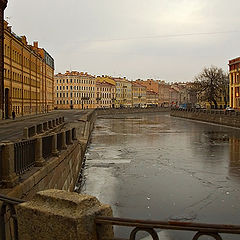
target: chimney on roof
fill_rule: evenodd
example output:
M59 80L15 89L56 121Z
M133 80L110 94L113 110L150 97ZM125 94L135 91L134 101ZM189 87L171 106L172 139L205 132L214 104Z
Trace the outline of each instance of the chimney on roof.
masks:
M34 41L33 43L35 48L39 49L38 48L38 41Z
M21 40L23 44L27 45L27 40L26 36L21 36Z

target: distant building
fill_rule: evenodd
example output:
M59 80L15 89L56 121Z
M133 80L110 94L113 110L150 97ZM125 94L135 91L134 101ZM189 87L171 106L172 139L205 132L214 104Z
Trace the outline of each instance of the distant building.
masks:
M156 91L150 90L151 91L147 90L146 95L146 105L149 106L158 106L158 97L159 97L158 93L154 92Z
M54 76L55 82L55 107L59 109L79 109L96 108L96 78L93 76L87 73L75 71L66 71L65 75L60 73Z
M230 107L238 109L240 109L240 57L239 57L229 61L229 89Z
M171 87L170 84L168 84L164 82L160 82L159 85L159 106L165 107L169 107L171 105L170 100L170 91Z
M115 85L104 81L102 82L97 81L96 86L96 108L115 108L116 88Z
M47 112L52 110L54 105L54 59L43 49L38 47L38 42L34 42L34 46L28 45L26 36L19 37L13 32L7 22L4 22L4 114L5 118L8 118L14 109L17 116L22 115L35 114Z
M159 91L159 82L152 79L147 79L146 81L138 79L139 80L134 81L141 85L145 86L147 89L147 91L151 91L157 93L158 95Z
M146 95L147 97L147 88L145 86L141 85L136 82L132 82L132 106L135 107L141 107L146 106L147 102Z
M116 107L131 107L132 105L132 85L130 81L129 81L125 78L114 78L114 80L116 83Z

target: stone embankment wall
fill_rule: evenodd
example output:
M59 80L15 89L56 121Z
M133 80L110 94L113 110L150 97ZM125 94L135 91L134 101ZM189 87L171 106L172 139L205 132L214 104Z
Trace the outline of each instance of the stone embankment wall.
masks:
M207 122L224 125L234 127L240 128L240 113L238 112L228 112L220 110L190 109L185 110L183 109L172 109L171 112L171 116L185 118L200 121Z
M90 136L93 129L96 114L94 110L90 110L84 115L79 119L77 123L70 123L69 125L76 128L76 140L75 140L63 150L58 153L57 156L53 156L47 160L43 166L39 167L35 167L24 175L22 176L20 181L15 187L6 189L2 189L0 192L7 195L11 197L15 197L19 198L30 199L38 192L43 190L52 189L58 189L62 190L73 191L78 178L78 176L82 166L82 163Z

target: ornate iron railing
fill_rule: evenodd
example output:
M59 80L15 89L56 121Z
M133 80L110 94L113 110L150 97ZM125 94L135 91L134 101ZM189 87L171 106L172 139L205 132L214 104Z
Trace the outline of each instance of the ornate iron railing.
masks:
M62 150L62 133L58 133L57 136L57 150L60 151Z
M67 132L66 130L66 144L69 145L71 140L70 137L70 131L72 130L68 130Z
M52 152L52 137L53 137L51 134L50 136L46 136L42 138L42 155L44 159L45 157L45 159L51 156Z
M157 233L155 229L168 230L174 230L187 231L196 232L192 240L200 240L202 236L209 236L216 240L224 240L220 234L240 234L240 226L234 225L228 225L206 224L186 222L182 222L170 221L166 222L162 221L148 221L128 219L109 217L96 217L95 221L97 225L97 229L102 225L122 226L135 228L130 232L129 240L136 240L136 236L138 232L142 231L147 233L151 236L153 240L160 240ZM116 238L114 239L108 239L111 240L116 240L120 238Z
M0 194L0 201L2 202L0 212L0 239L5 240L7 239L12 240L18 240L18 230L17 219L16 215L15 206L19 204L24 202L24 200L13 198L8 197L4 195Z
M17 175L21 174L28 170L29 170L30 167L34 165L35 161L35 147L36 139L32 140L30 140L19 142L14 144L14 163L15 171Z

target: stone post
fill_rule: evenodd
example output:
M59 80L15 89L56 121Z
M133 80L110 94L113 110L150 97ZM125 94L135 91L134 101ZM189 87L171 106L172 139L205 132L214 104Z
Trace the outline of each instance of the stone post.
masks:
M46 163L43 157L42 156L42 137L38 137L36 138L35 153L35 166L40 167L44 166Z
M58 152L59 153L57 149L57 135L55 132L52 136L52 155L54 156L58 156Z
M2 183L3 183L5 187L9 188L13 187L17 184L18 178L15 172L14 161L14 144L11 142L5 142L2 148L2 159L1 163L2 173Z
M81 195L77 193L62 191L64 190L46 190L36 194L33 199L28 202L23 203L16 206L18 224L19 240L49 240L56 239L63 240L67 239L72 240L97 240L112 239L114 238L113 227L108 225L98 227L98 234L95 222L95 216L107 216L112 217L112 210L110 206L102 204L95 197L87 195Z
M61 147L62 145L61 149L63 150L67 149L66 140L66 132L64 130L60 133L62 133L61 137L62 136L61 140L62 142Z
M25 127L23 130L23 139L28 139L29 137L28 131L28 127Z

